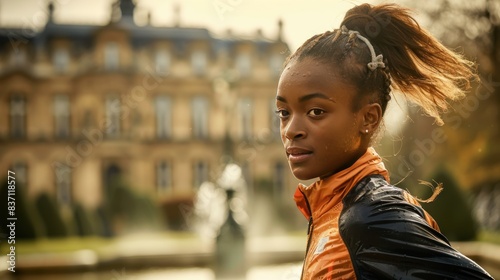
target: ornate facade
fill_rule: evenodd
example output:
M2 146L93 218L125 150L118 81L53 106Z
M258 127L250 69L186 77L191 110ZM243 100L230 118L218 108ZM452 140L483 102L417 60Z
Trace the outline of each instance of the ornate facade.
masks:
M53 193L61 205L70 205L77 201L88 207L95 207L103 202L105 189L111 178L120 174L134 189L154 195L161 201L176 197L192 196L199 185L206 180L214 181L228 153L242 166L250 188L263 179L271 182L277 195L286 194L286 200L295 184L289 172L278 133L277 120L273 113L276 87L282 64L288 52L287 44L281 40L281 30L275 39L265 39L258 31L254 37L246 39L228 35L223 38L214 37L206 28L137 26L133 19L135 4L130 0L124 0L115 4L112 18L106 26L60 24L53 21L54 6L49 4L47 25L35 33L15 28L0 28L0 170L14 170L18 184L32 197L43 191Z

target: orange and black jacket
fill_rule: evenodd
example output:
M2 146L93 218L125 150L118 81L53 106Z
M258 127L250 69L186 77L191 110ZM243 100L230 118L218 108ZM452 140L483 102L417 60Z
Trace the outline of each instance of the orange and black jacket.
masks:
M337 185L347 185L342 181L334 182L336 178L317 182L308 188L300 184L294 196L300 210L309 220L308 241L301 279L451 279L493 279L490 275L474 262L451 247L446 237L441 234L435 220L424 211L416 200L403 189L390 185L381 174L371 174L353 182L347 189Z

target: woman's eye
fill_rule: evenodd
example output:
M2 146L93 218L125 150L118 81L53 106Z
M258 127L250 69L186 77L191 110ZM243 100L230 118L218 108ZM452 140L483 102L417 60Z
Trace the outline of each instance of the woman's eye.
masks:
M289 116L289 112L285 110L284 110L280 109L282 110L277 110L275 111L276 115L280 118L285 118Z
M325 114L325 111L321 109L311 109L308 113L308 115L313 116L319 116L323 114L324 112Z

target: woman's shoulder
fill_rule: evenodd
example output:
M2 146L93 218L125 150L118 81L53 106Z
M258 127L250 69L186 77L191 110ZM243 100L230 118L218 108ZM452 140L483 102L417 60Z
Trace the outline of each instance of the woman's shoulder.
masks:
M371 175L362 179L346 196L343 200L344 207L340 217L339 223L340 227L354 229L363 232L374 229L373 225L383 225L384 230L392 229L391 232L408 230L413 227L419 227L424 226L439 231L434 221L411 195L407 191L400 188L389 183L380 175Z
M372 201L376 199L384 201L389 201L406 200L405 196L409 195L406 191L396 186L392 185L388 182L385 179L382 175L374 174L376 175L370 175L365 177L352 188L348 194L344 197L343 202L344 205L349 207L350 206L357 205L360 203Z
M374 175L363 179L347 194L343 201L344 206L339 219L339 233L348 250L358 278L369 279L380 279L392 275L394 279L493 279L481 267L451 247L448 241L426 218L426 213L406 191L398 187L391 185L380 176Z

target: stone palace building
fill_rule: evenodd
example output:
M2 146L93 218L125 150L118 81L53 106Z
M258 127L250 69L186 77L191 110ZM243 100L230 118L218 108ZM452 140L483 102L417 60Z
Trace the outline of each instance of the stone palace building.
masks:
M282 24L275 38L265 38L258 30L251 39L227 33L216 37L204 28L194 28L175 24L168 26L137 25L134 21L135 3L131 0L121 0L113 4L110 23L103 26L59 23L53 20L55 6L51 2L46 11L48 18L45 26L36 31L10 27L0 27L0 167L6 178L8 169L15 172L18 186L25 188L30 198L44 191L52 193L62 207L78 202L89 208L98 207L105 199L105 190L111 179L119 176L139 191L153 195L160 202L179 197L192 197L202 182L215 180L228 156L241 165L250 192L257 182L268 182L276 198L290 200L296 183L288 168L279 135L278 121L274 114L276 87L282 65L289 51L281 36Z

